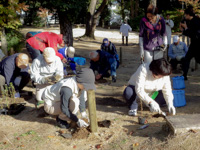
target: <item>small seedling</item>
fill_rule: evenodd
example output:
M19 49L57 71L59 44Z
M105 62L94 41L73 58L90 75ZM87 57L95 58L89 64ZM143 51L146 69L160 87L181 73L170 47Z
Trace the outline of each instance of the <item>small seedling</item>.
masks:
M9 89L10 91L11 97L13 101L14 104L15 102L15 93L16 93L15 89L13 85L13 83L10 83Z
M3 94L5 98L7 108L9 108L8 101L8 96L9 96L8 92L9 92L7 84L5 84L5 88L3 92L5 94Z

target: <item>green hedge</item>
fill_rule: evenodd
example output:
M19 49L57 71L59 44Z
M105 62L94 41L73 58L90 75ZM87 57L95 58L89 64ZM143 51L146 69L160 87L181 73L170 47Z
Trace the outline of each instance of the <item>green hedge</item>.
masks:
M22 48L26 47L25 46L25 38L23 34L16 30L11 29L7 29L6 31L6 35L8 47L8 53L9 55L10 51L12 47L13 49L17 54L17 52L21 52Z

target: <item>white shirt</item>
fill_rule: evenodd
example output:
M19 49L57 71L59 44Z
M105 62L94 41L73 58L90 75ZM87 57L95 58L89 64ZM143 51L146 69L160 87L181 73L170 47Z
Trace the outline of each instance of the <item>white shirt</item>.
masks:
M120 28L120 32L122 32L122 36L128 36L129 35L128 32L133 30L132 29L128 24L122 24Z
M167 103L167 104L172 103L173 105L173 100L174 98L172 92L170 77L169 76L165 76L158 79L154 78L151 71L149 69L149 64L147 63L145 64L141 64L135 73L133 74L128 82L130 85L134 85L135 87L135 91L138 97L142 100L147 104L151 101L152 101L152 98L148 95L150 95L150 93L157 91L162 90L164 98Z
M41 84L42 79L45 77L51 76L54 75L59 75L63 78L64 75L63 70L63 64L58 56L55 57L54 61L50 64L46 63L46 61L44 59L43 55L39 55L36 59L35 58L30 68L31 73L30 75L32 80L37 83Z
M165 23L169 23L167 24L169 25L166 24L166 28L167 36L168 34L171 35L171 28L175 27L174 26L174 22L170 19L169 20L165 20Z
M61 88L64 86L69 87L72 91L72 95L71 99L76 98L80 98L81 95L80 94L79 89L77 83L75 79L75 77L71 77L71 78L62 79L62 80L53 85L47 86L43 93L42 98L48 105L51 105L56 102L61 100L60 93ZM86 92L84 89L83 93L84 91L84 98L86 101L87 97Z

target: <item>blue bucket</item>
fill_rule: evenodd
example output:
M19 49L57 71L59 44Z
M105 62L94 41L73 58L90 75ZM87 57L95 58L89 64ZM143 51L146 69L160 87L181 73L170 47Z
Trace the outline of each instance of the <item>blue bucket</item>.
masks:
M177 76L172 78L173 82L173 88L176 89L185 89L185 85L184 78L183 76Z
M186 105L185 92L184 90L173 90L172 92L174 96L174 101L173 102L175 107L182 107Z
M79 65L85 65L86 61L86 59L82 57L74 57L74 61Z
M41 31L35 32L29 31L31 32L27 32L33 35L31 36L37 35L35 34L41 33Z

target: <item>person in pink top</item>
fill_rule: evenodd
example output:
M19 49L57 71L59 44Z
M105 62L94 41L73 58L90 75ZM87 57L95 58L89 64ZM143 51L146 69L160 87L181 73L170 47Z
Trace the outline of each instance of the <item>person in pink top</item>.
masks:
M61 47L64 47L64 43L63 36L62 34L58 34L51 32L41 32L43 33L39 33L32 37L26 40L27 41L26 46L27 50L29 53L32 59L33 60L41 54L46 47L50 47L54 48L55 51L57 56L64 62L67 60L57 51L57 47L58 43Z

